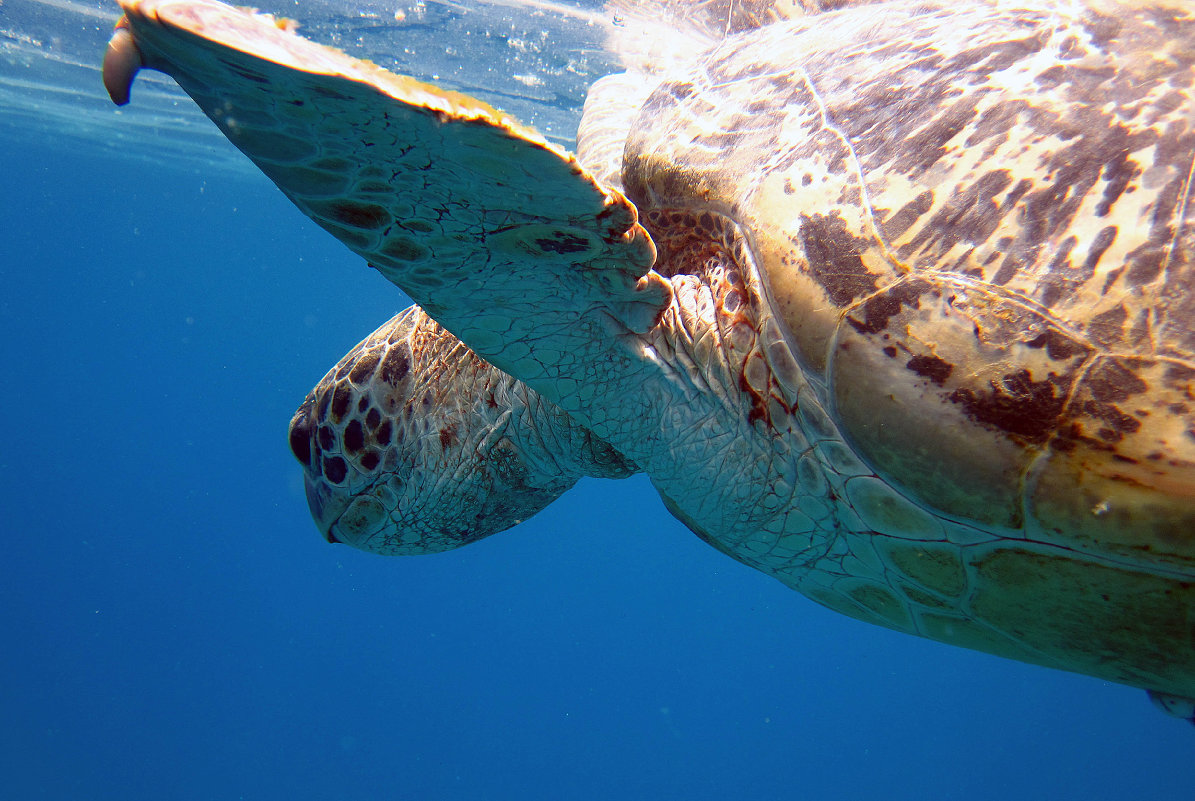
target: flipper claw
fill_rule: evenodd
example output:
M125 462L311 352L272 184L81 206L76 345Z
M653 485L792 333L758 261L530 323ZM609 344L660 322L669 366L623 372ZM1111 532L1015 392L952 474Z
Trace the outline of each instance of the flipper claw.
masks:
M129 30L127 18L122 16L109 42L103 61L102 77L105 88L113 102L120 107L129 103L131 86L136 74L144 64L143 56L137 46L133 33Z

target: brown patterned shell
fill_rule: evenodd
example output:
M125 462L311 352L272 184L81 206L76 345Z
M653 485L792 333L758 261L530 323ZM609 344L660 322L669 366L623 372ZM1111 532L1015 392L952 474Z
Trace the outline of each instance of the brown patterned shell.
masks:
M720 44L686 79L666 81L649 97L631 130L623 179L639 208L693 206L724 212L750 233L779 315L806 371L823 383L838 425L879 474L925 506L991 531L1182 572L1195 555L1195 266L1195 209L1188 199L1195 145L1195 7L1188 3L954 3L885 3L884 14L847 12L772 25Z

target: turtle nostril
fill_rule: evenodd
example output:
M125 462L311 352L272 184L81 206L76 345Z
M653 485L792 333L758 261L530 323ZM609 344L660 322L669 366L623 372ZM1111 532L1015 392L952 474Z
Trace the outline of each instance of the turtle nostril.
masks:
M314 399L310 394L296 412L289 426L289 444L293 454L304 465L309 467L311 463L311 439L313 427L310 413L314 404Z

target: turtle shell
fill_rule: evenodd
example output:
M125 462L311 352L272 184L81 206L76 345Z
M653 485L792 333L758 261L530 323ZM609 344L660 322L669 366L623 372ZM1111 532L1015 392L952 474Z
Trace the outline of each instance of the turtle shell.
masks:
M834 609L882 625L1002 655L1195 698L1195 644L1189 628L1195 593L1195 325L1193 208L1188 201L1195 148L1195 20L1189 3L1114 3L892 2L773 24L722 41L689 70L671 75L647 98L629 132L622 185L640 210L683 209L721 214L747 239L774 317L810 391L785 399L829 479L838 539L824 555L794 571L782 554L735 553Z
M773 25L723 42L690 75L665 81L645 102L627 143L624 184L639 207L701 207L724 213L747 231L794 354L824 392L829 410L849 442L876 472L924 506L993 531L1133 560L1188 565L1195 556L1195 330L1192 206L1187 202L1195 143L1195 19L1179 4L982 4L885 3L882 20L868 8Z

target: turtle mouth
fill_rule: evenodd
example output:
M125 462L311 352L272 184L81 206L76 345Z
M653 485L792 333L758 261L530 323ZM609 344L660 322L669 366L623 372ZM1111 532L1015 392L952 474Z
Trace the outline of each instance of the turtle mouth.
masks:
M347 477L347 465L341 455L328 450L333 443L331 434L321 424L322 416L317 404L317 391L309 394L293 416L288 429L288 441L291 452L303 467L305 495L310 513L324 539L331 544L343 543L362 548L364 544L337 532L343 517L356 495L341 485Z
M331 544L338 544L344 542L333 532L340 515L333 516L330 523L326 522L325 513L326 505L324 500L321 496L317 482L313 481L310 475L304 475L304 481L305 493L309 509L312 516L325 540Z
M354 491L332 484L321 476L304 469L304 488L309 511L316 526L325 541L331 544L343 544L368 552L378 551L370 544L386 525L386 511L378 503L369 501L373 485Z

